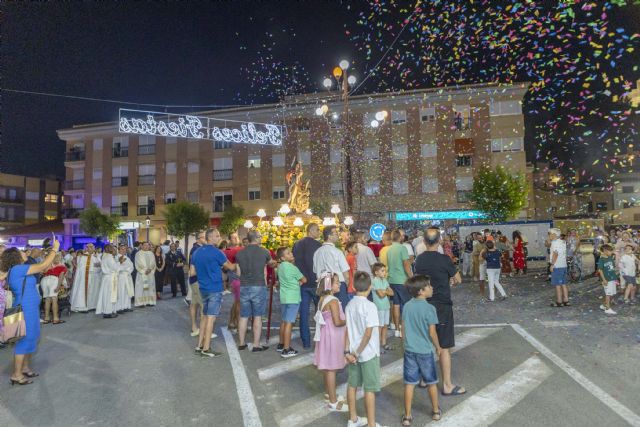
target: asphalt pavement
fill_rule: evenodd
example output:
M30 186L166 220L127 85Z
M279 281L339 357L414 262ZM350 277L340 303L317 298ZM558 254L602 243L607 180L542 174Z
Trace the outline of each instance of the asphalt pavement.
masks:
M93 314L72 314L63 325L43 325L39 351L34 357L34 368L41 374L31 386L9 386L12 348L0 349L0 426L167 426L171 425L230 426L346 426L346 414L328 413L322 403L323 384L319 373L312 365L312 353L303 350L298 337L291 344L302 353L286 361L275 351L276 337L267 353L236 350L235 336L225 329L233 296L227 295L213 347L224 354L216 359L201 358L192 352L197 339L189 337L188 309L181 298L161 300L156 307L142 308L109 320ZM607 316L598 308L603 292L594 278L570 285L572 307L550 308L554 292L540 268L523 277L502 279L509 297L506 301L487 303L478 293L476 283L466 281L453 289L456 324L456 350L453 357L453 380L468 389L464 396L439 398L445 415L438 425L555 426L613 426L640 425L640 402L638 306L616 306L618 316ZM378 423L391 426L399 425L402 408L402 352L400 340L392 337L389 342L397 348L381 356L382 390L377 396ZM422 426L432 422L426 392L419 390L414 399L414 425ZM338 385L346 383L346 371L338 374ZM363 399L358 400L358 411L364 413ZM274 313L278 313L276 293Z

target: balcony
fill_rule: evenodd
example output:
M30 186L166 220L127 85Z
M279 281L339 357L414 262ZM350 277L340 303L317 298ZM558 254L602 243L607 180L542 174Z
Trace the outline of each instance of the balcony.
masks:
M112 206L110 212L113 215L124 216L128 216L128 206L122 205L120 206Z
M213 181L219 181L232 180L233 178L233 170L231 169L226 169L222 170L213 170Z
M115 158L128 157L128 147L114 147L112 151L112 157Z
M148 205L138 206L138 215L142 216L143 215L154 215L155 213L155 205L150 204Z
M79 151L70 151L65 153L65 161L69 162L74 161L84 161L85 159L85 152L86 151L83 150Z
M128 186L128 177L113 177L112 180L112 187L124 187Z
M10 204L23 204L24 202L24 197L22 196L8 197L10 196L0 196L0 201L1 203Z
M82 208L66 208L68 209L64 209L62 213L63 219L68 219L79 218L80 214L83 210Z
M65 181L65 190L80 190L84 189L85 183L84 179L81 179L77 180Z
M155 175L138 175L138 185L155 185Z
M472 123L470 118L466 118L456 117L458 118L454 118L454 127L456 131L464 131L469 130L471 129L471 125Z
M151 155L155 154L156 150L155 144L151 144L153 145L139 145L138 150L138 154L141 155Z

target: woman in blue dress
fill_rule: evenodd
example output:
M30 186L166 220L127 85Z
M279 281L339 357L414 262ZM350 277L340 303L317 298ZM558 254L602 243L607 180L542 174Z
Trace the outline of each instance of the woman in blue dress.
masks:
M59 248L59 242L54 240L52 249L48 254L43 262L36 264L24 264L27 255L15 248L7 249L0 257L0 279L5 277L14 295L14 305L22 304L26 327L26 335L16 343L14 357L14 370L11 376L11 384L25 385L34 382L29 378L34 378L40 375L31 369L31 355L37 350L37 346L40 335L40 318L39 313L40 295L37 289L35 274L42 273L50 266ZM24 295L22 295L23 282L25 283Z

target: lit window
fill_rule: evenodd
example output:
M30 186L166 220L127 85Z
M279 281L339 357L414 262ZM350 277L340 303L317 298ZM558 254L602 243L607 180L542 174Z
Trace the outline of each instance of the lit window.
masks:
M47 193L45 196L45 202L56 203L58 202L58 198L59 198L57 194Z
M248 167L251 168L260 168L261 166L261 160L260 156L249 156L248 163Z

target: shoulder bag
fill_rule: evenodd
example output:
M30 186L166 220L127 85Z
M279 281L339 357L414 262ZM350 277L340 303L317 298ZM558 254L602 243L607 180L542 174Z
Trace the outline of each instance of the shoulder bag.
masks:
M23 279L20 303L14 307L6 309L2 318L3 323L2 340L7 343L14 343L22 338L26 335L26 325L22 308L22 297L23 299L26 283L26 274ZM6 279L9 280L11 271L10 270Z

